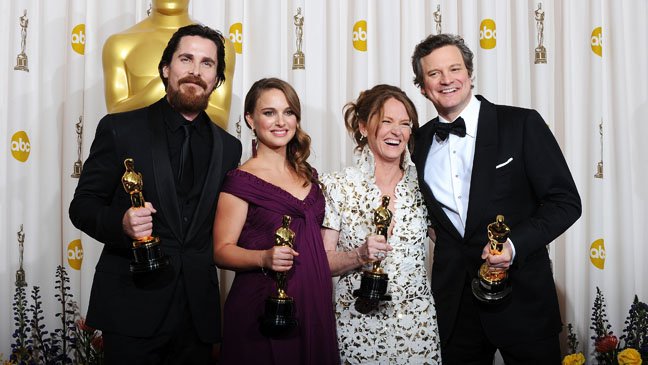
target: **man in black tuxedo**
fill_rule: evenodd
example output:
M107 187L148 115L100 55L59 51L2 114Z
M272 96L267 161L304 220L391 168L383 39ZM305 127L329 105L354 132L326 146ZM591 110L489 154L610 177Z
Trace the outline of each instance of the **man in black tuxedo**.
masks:
M442 346L443 364L492 364L495 351L499 349L507 364L560 364L560 349L558 335L562 327L557 296L546 246L576 221L581 213L580 197L559 146L541 116L534 110L492 104L482 96L472 96L473 55L460 36L441 34L428 37L416 46L412 59L416 83L423 95L433 103L439 116L422 127L417 135L413 159L417 167L419 182L436 235L432 281ZM484 260L493 268L508 268L513 293L501 303L485 304L474 298L470 284ZM493 222L498 214L503 214L511 231L501 256L491 255L488 250L487 225Z
M236 167L241 155L241 143L212 122L205 112L210 94L225 80L224 39L219 32L201 25L190 25L181 28L173 35L164 51L158 68L168 94L148 107L128 112L107 115L99 123L91 149L69 209L70 217L74 225L105 245L95 272L86 323L103 331L106 364L205 364L210 362L212 344L220 341L220 302L217 272L213 262L212 227L219 189L227 171ZM128 267L134 256L131 250L133 240L152 235L160 237L162 252L170 258L170 266L148 273L131 273ZM133 208L121 182L126 158L133 158L135 170L143 175L145 207Z

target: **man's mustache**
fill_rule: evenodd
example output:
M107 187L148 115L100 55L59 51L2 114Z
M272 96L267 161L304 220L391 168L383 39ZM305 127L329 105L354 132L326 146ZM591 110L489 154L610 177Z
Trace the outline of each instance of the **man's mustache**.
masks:
M185 76L178 81L178 84L181 85L184 83L192 83L200 86L205 90L207 89L207 85L200 77L196 76Z

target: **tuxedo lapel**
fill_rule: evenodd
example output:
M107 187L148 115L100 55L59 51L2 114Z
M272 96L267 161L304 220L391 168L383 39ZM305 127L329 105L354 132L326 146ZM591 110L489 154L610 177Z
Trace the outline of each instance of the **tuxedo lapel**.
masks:
M455 227L449 219L436 199L432 191L424 179L425 166L428 154L432 144L435 132L432 122L438 120L438 116L427 123L428 127L419 129L420 135L416 139L415 151L413 155L413 161L417 169L419 186L427 205L429 212L447 231L452 233L457 240L461 240L461 236Z
M148 122L152 137L151 143L152 149L151 154L153 165L153 170L155 175L154 179L159 196L158 197L161 206L157 207L158 214L164 215L173 233L180 242L182 242L182 224L179 211L179 206L176 193L176 189L170 162L168 148L164 119L160 102L158 102L149 107Z
M212 216L210 213L216 208L213 204L217 199L220 189L219 187L222 175L223 151L223 141L217 127L211 122L209 123L213 138L213 146L206 178L202 189L200 198L187 233L186 240L188 241L196 234L197 230L202 224L205 219Z
M470 187L469 200L469 204L467 212L467 219L464 237L470 237L480 222L488 204L494 184L493 178L495 169L498 139L498 131L497 114L494 105L479 95L477 97L481 102L478 121L476 141Z

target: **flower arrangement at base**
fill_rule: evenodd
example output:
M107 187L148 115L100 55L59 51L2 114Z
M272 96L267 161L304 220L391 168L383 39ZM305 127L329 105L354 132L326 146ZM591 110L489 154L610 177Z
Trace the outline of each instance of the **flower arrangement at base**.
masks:
M46 330L39 287L33 286L31 292L31 305L28 306L28 300L25 288L20 286L16 287L13 306L14 316L14 330L9 361L5 362L0 354L0 364L86 364L91 365L103 363L103 340L100 332L85 325L85 321L81 316L77 305L69 291L69 280L65 267L57 266L55 286L56 292L55 296L59 304L60 312L54 314L59 322L60 327L51 332Z
M625 327L623 330L623 334L619 339L615 336L607 319L605 299L599 288L597 287L597 293L592 310L592 323L590 327L594 332L594 336L590 337L594 340L595 350L595 357L599 364L624 365L639 365L644 361L648 361L648 304L639 301L636 295L630 308L628 316L625 321Z
M582 352L578 351L579 344L576 336L573 331L573 327L570 322L568 325L568 343L569 353L564 357L562 361L562 365L581 365L585 364L586 360Z

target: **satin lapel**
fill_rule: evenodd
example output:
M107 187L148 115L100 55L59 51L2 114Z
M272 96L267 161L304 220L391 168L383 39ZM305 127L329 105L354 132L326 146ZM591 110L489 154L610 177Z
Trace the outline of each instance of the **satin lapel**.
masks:
M155 214L163 214L168 222L172 231L178 240L182 243L182 226L176 192L175 184L169 158L167 139L163 117L162 110L159 102L149 107L149 127L152 132L151 150L153 165L153 169L155 176L154 180L159 194L158 198L161 206L156 208L158 212Z
M470 237L483 217L483 215L489 203L494 184L493 178L495 170L498 139L498 132L497 113L494 105L482 97L477 96L481 103L478 122L477 133L470 189L466 228L464 237Z
M196 231L201 225L206 218L211 217L211 211L216 209L214 203L220 190L220 183L222 171L223 155L223 142L217 126L210 122L213 139L212 153L210 159L210 163L206 178L202 190L200 198L186 237L186 241L190 241L196 233Z
M448 232L452 232L456 239L461 240L461 237L459 233L447 216L440 205L435 198L430 188L424 179L424 173L426 160L434 137L435 130L431 125L427 128L419 129L419 131L423 130L422 134L416 139L415 152L413 156L413 160L416 166L419 184L419 187L427 204L430 214L434 216L438 222L445 227ZM429 123L438 119L438 117L428 122Z

